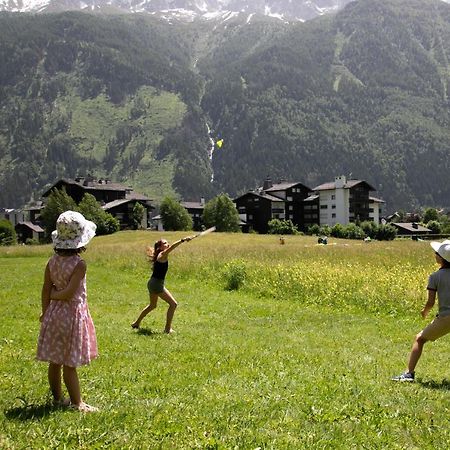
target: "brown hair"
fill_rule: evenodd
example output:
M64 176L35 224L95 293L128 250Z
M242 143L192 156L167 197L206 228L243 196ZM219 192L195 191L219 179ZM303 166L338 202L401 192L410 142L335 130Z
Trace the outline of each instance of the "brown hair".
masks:
M154 243L153 249L151 246L147 246L146 253L152 263L156 261L158 256L161 251L160 246L161 248L161 244L166 240L162 239L161 239L157 241Z

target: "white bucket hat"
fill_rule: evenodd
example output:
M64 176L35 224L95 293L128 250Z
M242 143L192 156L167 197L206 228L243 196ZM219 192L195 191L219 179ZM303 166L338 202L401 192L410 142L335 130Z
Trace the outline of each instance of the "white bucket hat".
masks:
M96 224L90 221L86 220L84 216L78 212L72 211L66 211L58 217L56 225L56 230L52 232L52 240L55 248L60 249L77 249L86 246L95 235L96 228L97 228Z
M430 244L434 251L445 260L450 263L450 240L445 240L442 242L431 242Z

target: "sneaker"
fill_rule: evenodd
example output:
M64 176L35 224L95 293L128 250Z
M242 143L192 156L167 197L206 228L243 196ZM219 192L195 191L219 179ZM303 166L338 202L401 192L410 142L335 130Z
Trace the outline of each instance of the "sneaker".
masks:
M402 374L391 378L392 381L407 382L414 382L414 376L416 375L414 373L406 372Z

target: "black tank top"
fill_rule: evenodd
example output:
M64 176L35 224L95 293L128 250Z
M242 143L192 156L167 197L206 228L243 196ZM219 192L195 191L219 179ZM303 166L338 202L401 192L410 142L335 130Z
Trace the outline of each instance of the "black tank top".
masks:
M160 262L156 261L154 263L152 277L160 280L164 280L167 272L168 270L168 261L164 262Z

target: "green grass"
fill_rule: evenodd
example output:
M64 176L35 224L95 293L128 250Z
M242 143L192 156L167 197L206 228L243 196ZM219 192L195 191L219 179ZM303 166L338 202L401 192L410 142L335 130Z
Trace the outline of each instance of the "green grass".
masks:
M112 236L95 238L85 255L88 265L88 300L97 331L100 357L89 366L79 369L84 400L99 407L101 412L88 415L50 408L45 365L34 360L39 325L40 291L45 263L51 252L50 246L0 248L0 365L1 448L143 448L182 449L203 448L283 449L306 448L391 448L446 449L450 444L449 411L450 371L447 364L450 345L448 337L427 345L418 367L418 382L413 385L397 385L388 379L404 369L413 336L426 323L418 316L425 298L426 276L436 268L432 251L427 242L404 241L363 243L337 240L326 246L317 246L314 237L287 237L285 246L280 246L276 236L214 234L181 246L172 256L167 285L180 303L174 321L175 335L162 335L166 307L162 304L143 322L141 332L132 332L130 324L147 301L146 284L149 269L144 257L145 246L161 235L151 232L121 232ZM237 272L242 283L238 290L226 291L225 286ZM170 241L182 234L165 233Z

